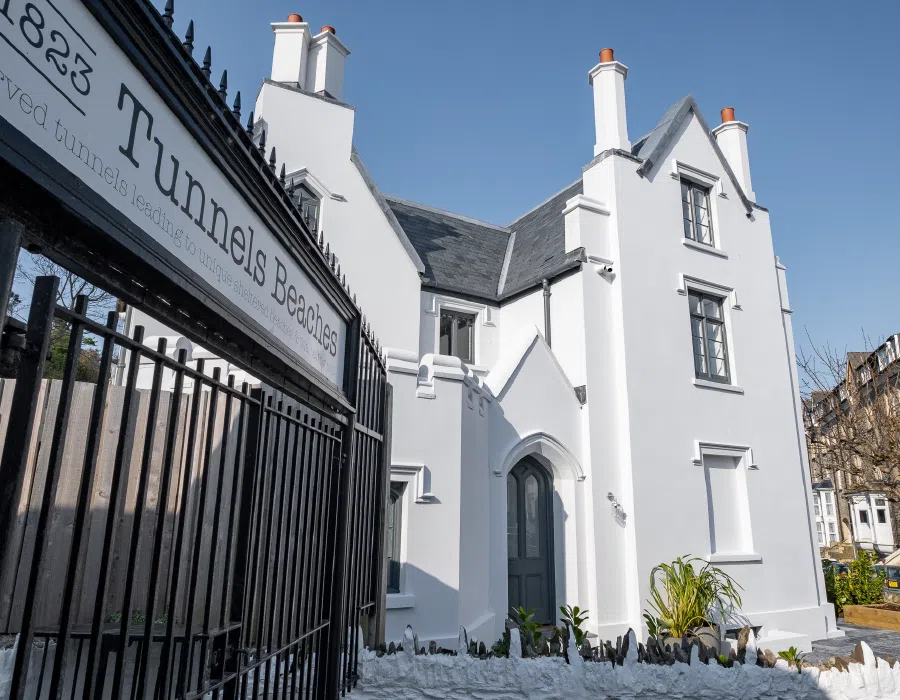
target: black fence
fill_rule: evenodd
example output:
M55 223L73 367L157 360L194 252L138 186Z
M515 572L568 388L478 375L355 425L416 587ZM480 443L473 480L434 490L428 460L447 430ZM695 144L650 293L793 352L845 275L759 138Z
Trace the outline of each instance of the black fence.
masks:
M354 323L350 358L360 358L348 384L356 411L336 411L310 396L296 397L264 385L235 387L234 378L206 373L202 359L190 366L183 350L173 357L162 338L154 350L144 345L141 326L129 337L117 332L115 312L103 324L89 318L84 297L70 311L56 305L57 277L37 278L25 335L6 325L4 360L15 355L14 380L0 464L0 532L4 538L0 564L1 633L18 634L10 698L55 698L334 698L355 686L359 646L376 640L383 609L385 579L383 533L390 395L382 362L365 329ZM68 344L60 381L43 379L51 340ZM79 381L79 361L89 347L100 360L96 383ZM121 387L110 383L114 361L127 366ZM151 374L149 389L137 387L142 372Z

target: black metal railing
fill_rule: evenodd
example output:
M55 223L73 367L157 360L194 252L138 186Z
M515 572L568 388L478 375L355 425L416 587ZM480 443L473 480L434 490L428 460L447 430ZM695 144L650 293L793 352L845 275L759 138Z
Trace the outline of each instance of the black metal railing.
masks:
M117 332L114 312L104 325L88 317L84 297L70 310L56 306L56 277L37 279L16 371L0 466L0 531L5 539L0 557L0 632L19 634L10 697L155 698L323 698L345 693L355 686L360 627L371 629L382 612L383 515L386 483L385 454L386 374L374 343L356 323L358 366L350 373L355 413L335 410L263 385L236 387L233 375L223 381L218 367L208 374L202 359L191 364L183 349L173 356L164 337L153 350L145 345L141 326L130 337ZM61 380L43 379L52 334L69 334ZM97 383L76 382L79 359L88 347L100 357ZM123 387L109 382L116 361L126 368Z

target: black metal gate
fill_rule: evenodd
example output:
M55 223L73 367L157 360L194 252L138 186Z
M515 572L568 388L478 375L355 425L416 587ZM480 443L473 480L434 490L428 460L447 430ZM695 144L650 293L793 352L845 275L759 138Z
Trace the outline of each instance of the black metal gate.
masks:
M383 597L382 517L385 498L385 430L389 399L383 364L369 335L354 323L358 365L350 378L357 411L334 412L310 396L301 398L267 387L235 387L233 375L224 384L218 370L208 375L201 360L189 368L183 349L173 358L163 338L154 350L144 345L141 326L129 338L117 332L115 312L104 325L89 318L83 297L72 312L56 305L57 277L42 277L37 280L24 338L7 324L4 348L21 348L0 471L0 516L8 527L2 566L14 561L20 606L3 632L19 633L10 697L177 698L335 697L353 688L361 625L372 642ZM44 479L26 484L37 416L46 397L42 381L51 331L61 324L69 330L68 348L53 415ZM71 431L73 396L85 388L75 377L86 335L98 339L101 378L93 387L85 433ZM51 520L60 516L59 483L77 481L68 543L48 543ZM91 505L99 480L98 454L102 441L113 460L105 518L98 518ZM127 356L127 370L118 410L111 416L110 378L114 356ZM51 598L59 604L56 624L35 624ZM81 469L64 473L62 458L79 444ZM14 537L25 501L33 527L18 541ZM150 391L136 389L141 364L153 366ZM95 540L102 531L102 547L88 547L88 529ZM78 622L78 609L90 608L89 620Z

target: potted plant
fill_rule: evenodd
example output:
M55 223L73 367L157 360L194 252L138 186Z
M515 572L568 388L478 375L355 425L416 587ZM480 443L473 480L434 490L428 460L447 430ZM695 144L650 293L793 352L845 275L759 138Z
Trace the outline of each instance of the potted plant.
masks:
M726 572L698 558L686 556L678 558L670 564L661 563L651 571L649 609L643 613L650 633L665 644L679 642L686 635L690 638L695 638L706 646L719 650L719 636L716 632L711 618L717 612L733 610L741 606L740 587Z

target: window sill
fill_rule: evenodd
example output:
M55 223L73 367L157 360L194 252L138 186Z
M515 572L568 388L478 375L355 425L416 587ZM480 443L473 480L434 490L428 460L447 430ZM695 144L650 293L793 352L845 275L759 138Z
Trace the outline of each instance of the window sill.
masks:
M694 378L693 381L694 386L707 389L711 389L726 392L740 394L744 394L744 389L740 386Z
M413 594L395 593L388 593L386 596L386 609L410 609L415 607L415 597Z
M682 238L683 245L693 250L695 250L726 259L729 257L727 253L715 247L699 243L687 238Z
M737 563L762 562L762 556L757 553L714 553L706 556L705 560L711 563Z

